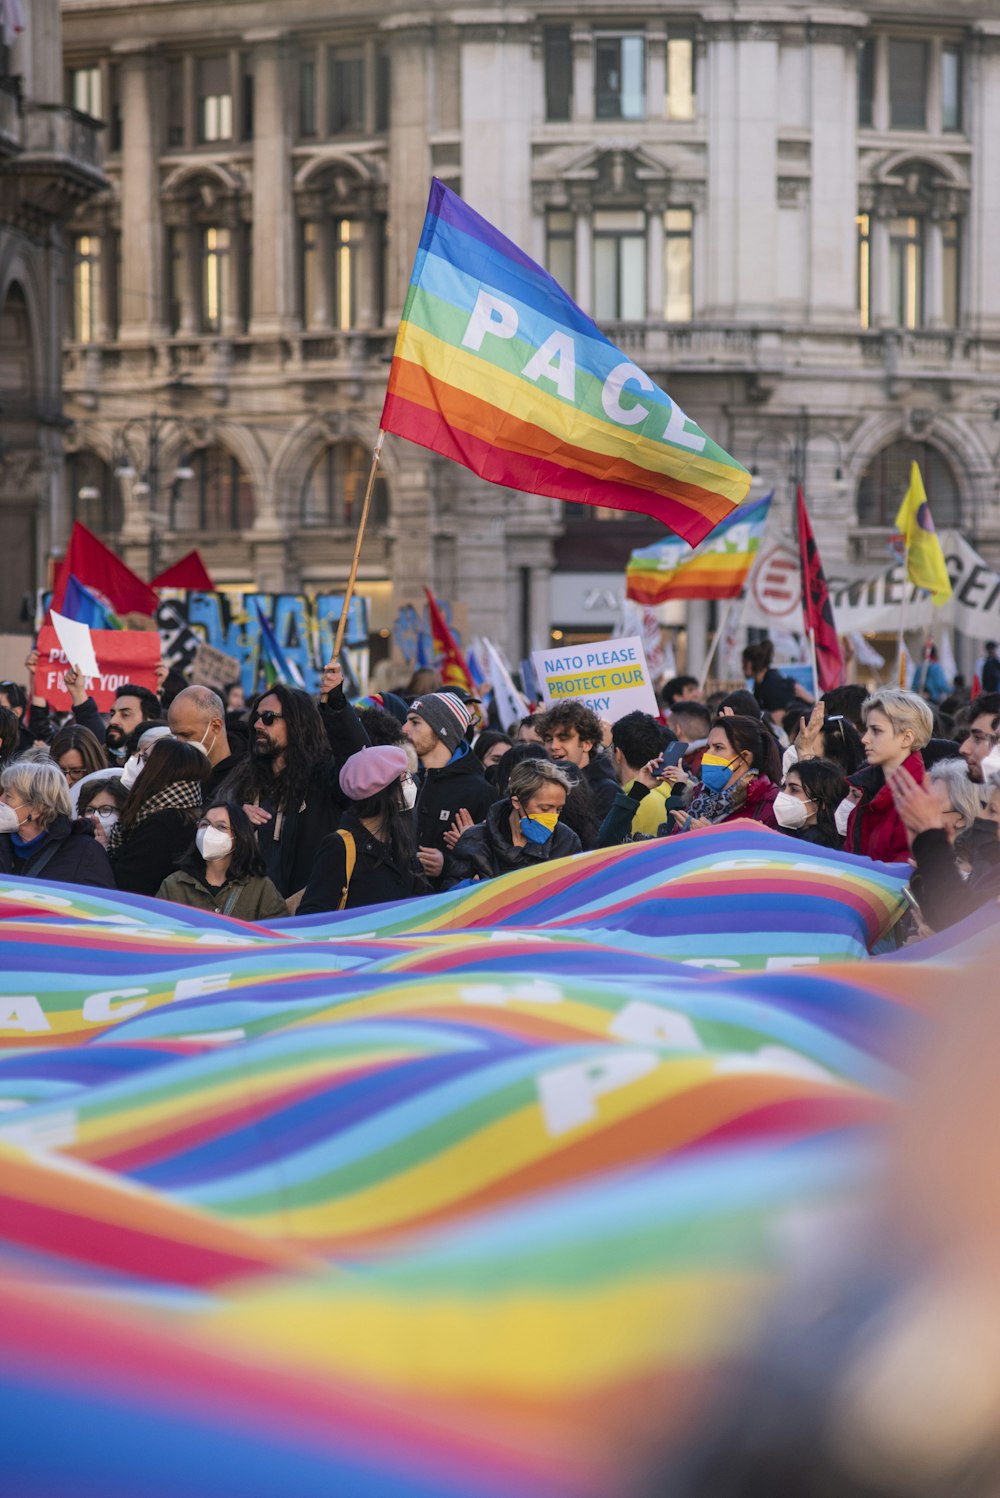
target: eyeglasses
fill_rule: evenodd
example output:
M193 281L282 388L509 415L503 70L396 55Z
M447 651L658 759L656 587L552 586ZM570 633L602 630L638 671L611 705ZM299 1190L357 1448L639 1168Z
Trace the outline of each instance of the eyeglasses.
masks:
M72 783L82 778L87 772L85 767L61 767L67 780Z
M271 710L263 710L253 714L252 723L260 722L269 727L277 720L283 720L284 716L282 713L275 712Z
M86 813L86 817L97 817L103 820L107 819L118 814L118 808L113 806L104 806L100 807L89 807Z
M995 747L1000 740L996 734L988 734L980 730L970 729L967 737L972 740L976 745L981 746L987 745Z

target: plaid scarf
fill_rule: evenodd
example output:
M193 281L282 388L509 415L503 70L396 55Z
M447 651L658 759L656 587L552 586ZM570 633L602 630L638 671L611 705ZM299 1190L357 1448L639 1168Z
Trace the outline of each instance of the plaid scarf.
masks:
M142 804L128 832L124 832L120 822L113 827L108 839L108 849L109 853L120 847L130 832L143 821L160 811L173 808L200 813L202 806L202 790L199 782L182 780L165 787Z
M751 771L733 786L714 793L703 787L701 791L689 804L687 811L691 817L704 818L714 823L722 820L745 802L750 783L757 778L757 771Z

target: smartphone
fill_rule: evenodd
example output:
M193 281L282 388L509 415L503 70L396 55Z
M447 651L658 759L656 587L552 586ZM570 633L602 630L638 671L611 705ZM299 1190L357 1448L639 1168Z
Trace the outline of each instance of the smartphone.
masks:
M661 756L657 769L657 773L662 774L666 769L676 767L680 764L687 747L685 743L679 740L668 745Z

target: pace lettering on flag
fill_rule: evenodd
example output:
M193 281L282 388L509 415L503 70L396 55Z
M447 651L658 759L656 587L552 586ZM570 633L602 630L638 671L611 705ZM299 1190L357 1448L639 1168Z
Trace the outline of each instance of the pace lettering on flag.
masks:
M739 596L755 560L773 497L773 491L757 500L742 504L723 520L692 553L675 537L632 552L626 571L626 597L648 607L679 599L731 599Z
M568 501L646 513L695 546L747 496L751 475L695 425L678 405L599 331L549 274L435 178L395 348L381 427L458 461L491 482Z
M930 592L934 606L941 606L952 597L952 587L940 541L936 532L918 464L914 461L911 466L910 484L896 518L896 527L903 537L908 578L916 586Z
M797 510L802 586L802 606L805 628L814 641L818 685L821 693L841 685L843 678L843 661L828 587L800 485L797 492Z

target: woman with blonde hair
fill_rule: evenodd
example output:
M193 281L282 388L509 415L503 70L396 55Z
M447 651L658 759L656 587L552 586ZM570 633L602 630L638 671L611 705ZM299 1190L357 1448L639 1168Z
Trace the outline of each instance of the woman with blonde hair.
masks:
M492 805L484 821L466 829L445 861L444 889L468 880L484 880L582 851L578 835L559 820L572 784L566 772L546 759L524 759L511 773L506 796Z
M910 851L906 829L897 811L889 781L898 769L905 769L916 784L923 784L925 773L921 752L933 736L933 716L927 702L916 694L902 689L885 687L868 697L861 708L865 731L862 737L868 763L866 768L850 778L850 783L863 792L850 816L845 841L845 850L888 863L909 861Z
M107 855L95 839L89 822L72 819L66 778L61 769L51 761L40 762L22 758L7 766L0 775L0 874L114 889L115 881Z

